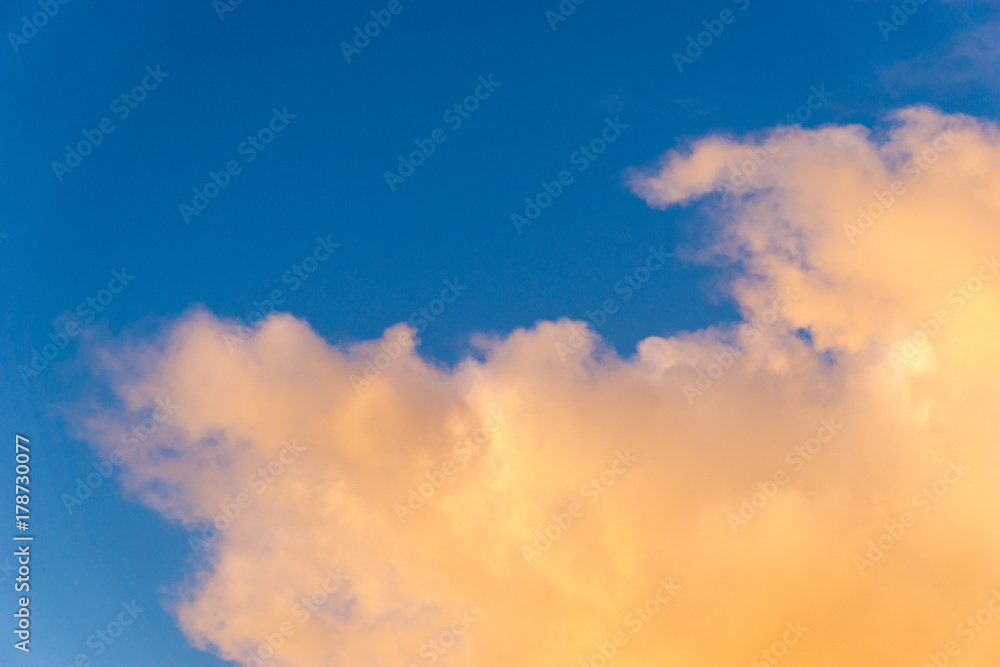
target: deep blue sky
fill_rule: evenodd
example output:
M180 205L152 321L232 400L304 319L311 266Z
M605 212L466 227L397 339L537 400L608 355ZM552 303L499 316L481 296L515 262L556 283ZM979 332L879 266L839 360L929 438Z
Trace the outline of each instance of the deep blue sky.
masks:
M926 4L886 41L876 24L892 12L888 2L778 3L755 0L672 3L587 1L553 31L543 14L558 2L448 3L401 0L403 10L348 64L339 46L388 2L299 3L296 7L246 0L220 20L210 0L102 5L71 0L24 44L0 43L0 156L2 322L0 406L5 441L26 433L35 445L33 510L37 554L33 562L34 648L30 658L12 650L6 621L0 653L5 664L68 664L79 652L94 657L86 637L113 619L121 602L135 599L146 611L94 665L218 665L222 662L186 646L160 590L192 571L184 532L125 499L114 476L70 517L58 501L90 467L94 455L64 418L66 405L83 400L77 338L40 376L23 383L16 370L57 331L124 266L136 279L88 326L90 331L152 330L198 303L223 316L245 316L275 288L285 289L287 309L332 342L373 338L438 296L447 278L469 285L462 297L422 334L422 354L450 363L466 353L473 332L501 332L564 316L580 319L611 295L616 281L646 259L650 244L671 250L698 238L698 208L654 212L626 189L623 172L709 132L741 133L770 126L805 102L812 86L825 85L835 96L806 123L875 123L896 107L919 102L996 119L996 86L952 52L966 34L996 19L989 4ZM599 331L625 356L646 336L695 329L735 318L736 312L714 289L717 270L676 261L661 271ZM576 179L540 218L518 235L509 217L564 168ZM440 126L449 138L392 193L382 174ZM185 224L177 208L232 159L243 169L205 210ZM728 7L737 18L680 74L671 55ZM116 128L60 183L51 165L107 117ZM570 162L571 154L600 133L608 117L629 126L582 174ZM281 276L313 251L318 235L342 245L293 293ZM237 147L285 107L296 118L250 163ZM476 90L479 76L501 84L456 130L441 115ZM111 102L142 82L147 66L170 74L122 120ZM40 10L35 2L12 0L0 8L2 32L21 31L22 17ZM12 453L0 455L0 485L12 480ZM14 605L9 579L0 585L0 613Z

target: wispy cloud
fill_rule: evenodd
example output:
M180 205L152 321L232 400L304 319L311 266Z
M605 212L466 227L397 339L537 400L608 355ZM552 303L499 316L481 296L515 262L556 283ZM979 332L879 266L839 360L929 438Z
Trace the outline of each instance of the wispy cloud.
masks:
M982 90L996 91L1000 85L1000 16L995 9L990 11L992 19L968 19L968 26L955 31L946 42L914 58L900 61L879 70L879 78L886 87L895 91L953 91L971 88ZM994 0L990 2L959 0L949 3L959 6L990 6L1000 9L1000 4Z

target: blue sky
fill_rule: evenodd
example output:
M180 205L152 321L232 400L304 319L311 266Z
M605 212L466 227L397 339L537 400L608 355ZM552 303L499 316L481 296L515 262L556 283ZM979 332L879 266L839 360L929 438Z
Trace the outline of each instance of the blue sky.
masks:
M557 1L474 4L401 0L402 10L348 63L341 47L388 2L305 3L292 7L246 0L221 16L209 0L107 7L70 0L29 39L0 45L0 155L2 317L0 415L10 442L16 432L30 436L34 450L33 650L29 658L2 642L3 664L69 664L80 653L103 665L229 665L188 645L166 606L171 588L192 571L186 532L124 496L116 473L70 514L59 500L97 461L71 416L102 397L93 393L81 340L153 331L199 303L219 316L245 318L276 289L282 290L282 309L304 319L331 344L371 339L426 307L453 281L465 286L459 298L421 332L421 356L448 364L468 354L474 332L499 333L562 317L582 319L615 294L615 285L661 246L676 256L598 330L625 357L643 337L689 330L737 319L737 310L716 288L727 267L706 267L683 258L699 237L702 219L697 206L656 211L628 191L626 170L654 164L662 153L708 133L740 134L773 126L822 86L833 95L802 124L859 123L872 126L898 107L919 103L996 120L998 98L992 69L958 47L997 18L992 5L926 3L886 40L877 22L891 16L891 2L775 4L760 0L681 3L585 2L553 30L545 14ZM86 640L134 599L145 610L99 658ZM510 219L565 169L574 177L552 204L519 233ZM680 73L672 56L726 9L736 18ZM82 329L41 373L24 378L18 369L72 321ZM448 138L392 190L385 175L441 127ZM232 161L239 163L218 195L188 221L179 209ZM115 127L71 172L52 167L106 119ZM3 33L18 32L39 4L16 0L0 8ZM319 238L338 245L294 291L296 268L317 250ZM603 153L580 163L579 148L600 136L609 121L621 129ZM444 114L477 92L484 97L459 125ZM83 305L111 284L116 292L90 320ZM282 129L259 151L242 143L268 125ZM0 480L12 479L13 455L0 457ZM144 82L133 108L114 102ZM8 582L2 583L4 610L13 604ZM113 271L134 276L124 288ZM479 77L496 82L488 94Z

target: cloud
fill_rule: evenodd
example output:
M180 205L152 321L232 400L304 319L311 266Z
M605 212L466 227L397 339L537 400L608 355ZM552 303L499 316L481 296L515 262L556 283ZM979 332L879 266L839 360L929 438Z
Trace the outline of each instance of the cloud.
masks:
M740 267L728 288L741 305L744 323L640 341L634 356L622 359L577 322L544 322L495 338L475 337L481 353L448 368L425 362L405 325L389 328L381 340L334 346L291 315L271 316L254 336L230 350L224 338L230 323L195 309L154 339L109 344L100 363L121 403L93 415L86 426L97 447L112 450L115 433L167 396L182 406L124 465L127 492L193 531L193 575L177 589L179 626L195 645L246 665L460 665L479 667L605 664L625 666L771 664L762 650L790 665L919 665L954 641L965 664L984 664L1000 650L999 634L958 625L987 605L997 581L999 500L996 419L1000 282L991 274L1000 240L1000 136L993 125L913 107L900 112L878 133L856 126L791 129L746 139L708 138L667 154L653 169L633 174L633 189L655 207L704 201L706 259ZM381 371L359 385L369 361ZM347 579L331 587L337 567Z
M878 73L880 82L895 93L904 93L919 90L941 92L980 92L995 93L1000 72L1000 19L996 18L996 8L1000 3L995 0L984 1L978 0L958 0L946 3L976 9L984 13L984 18L965 18L968 25L956 31L942 44L924 54L881 68ZM983 11L982 7L990 5L994 8Z

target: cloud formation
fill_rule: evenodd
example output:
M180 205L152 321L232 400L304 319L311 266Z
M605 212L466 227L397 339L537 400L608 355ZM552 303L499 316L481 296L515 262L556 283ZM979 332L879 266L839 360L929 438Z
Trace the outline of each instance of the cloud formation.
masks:
M955 32L944 43L925 54L884 67L879 70L879 82L894 92L921 90L951 91L966 94L995 94L997 89L998 69L1000 62L1000 21L997 17L996 9L1000 4L997 0L945 0L960 9L994 7L985 11L984 19L967 19L968 26ZM889 27L885 31L890 37L896 33ZM904 25L900 30L909 28ZM883 26L892 25L887 22Z
M634 356L623 360L578 322L542 322L497 338L474 338L481 354L446 369L419 358L412 330L398 324L379 340L335 347L291 315L270 316L255 335L230 351L225 339L228 323L197 309L150 341L117 341L101 361L122 404L92 418L87 428L99 449L114 449L114 434L167 396L184 407L125 463L124 484L137 499L192 530L195 573L179 587L175 613L193 644L245 665L442 665L480 667L722 665L922 665L931 654L957 650L963 665L985 664L1000 651L1000 633L976 616L999 588L997 404L1000 319L996 256L1000 243L1000 133L974 118L911 107L896 114L884 132L853 126L794 129L742 139L710 137L668 153L654 168L633 173L632 188L654 208L701 201L707 225L701 257L740 268L727 288L740 304L744 323L640 341ZM360 392L352 381L371 361L382 371Z

